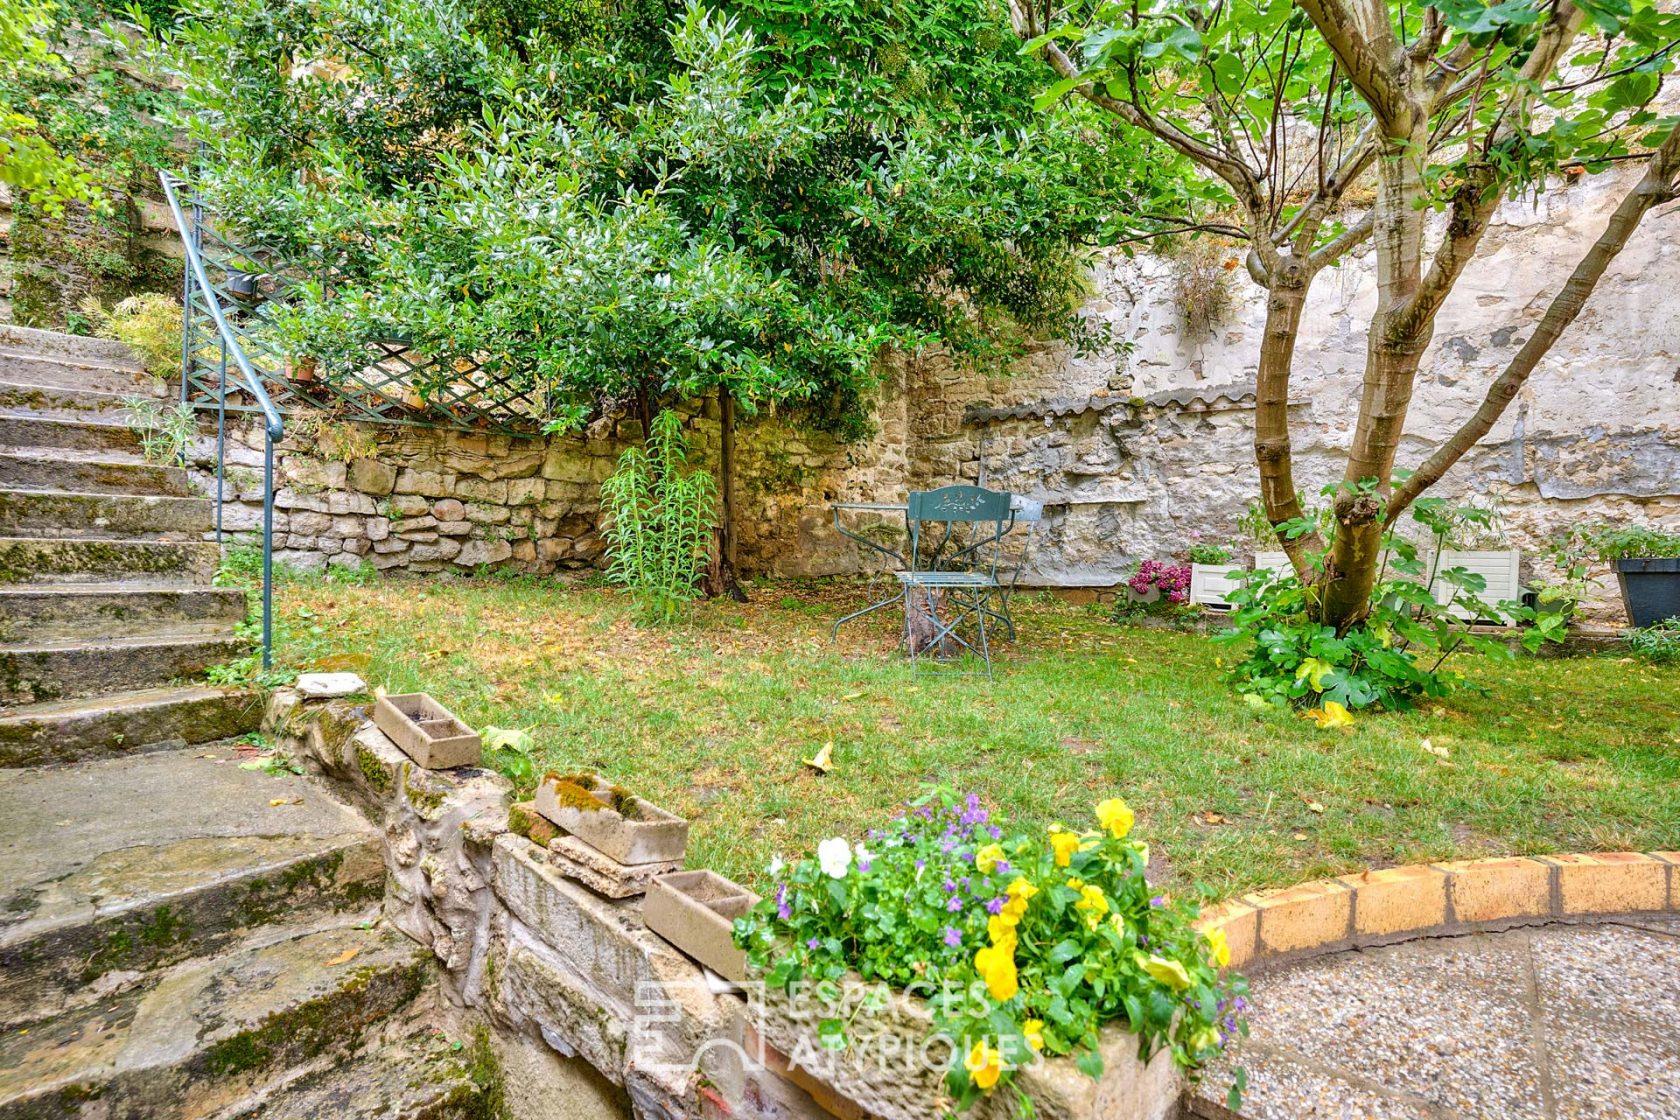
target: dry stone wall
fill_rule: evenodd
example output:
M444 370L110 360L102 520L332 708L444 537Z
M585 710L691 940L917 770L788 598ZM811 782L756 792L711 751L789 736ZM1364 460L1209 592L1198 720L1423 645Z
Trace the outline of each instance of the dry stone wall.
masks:
M872 440L846 447L765 416L742 421L738 443L739 550L743 568L787 577L857 571L869 556L833 531L829 502L900 500L908 490L974 480L1043 501L1046 515L1034 531L1027 581L1046 585L1111 587L1137 560L1179 555L1193 538L1229 538L1258 485L1252 459L1253 387L1265 298L1239 267L1227 271L1231 309L1207 332L1187 330L1174 295L1179 265L1171 258L1110 253L1096 257L1087 314L1107 322L1120 346L1080 357L1053 346L1034 351L1010 376L989 378L961 372L937 354L897 357L887 367ZM1558 529L1590 519L1643 520L1680 528L1680 299L1679 216L1660 214L1617 260L1588 305L1494 431L1450 475L1438 492L1500 505L1509 542L1530 556L1530 574L1549 575L1539 549ZM493 564L543 572L583 569L601 562L597 488L638 426L602 423L583 438L527 439L413 429L363 429L373 450L339 462L329 441L300 437L283 454L280 500L284 558L303 564L360 563L419 572ZM1632 168L1567 183L1538 201L1507 202L1445 310L1423 364L1401 463L1415 464L1465 417L1518 347L1639 170ZM1290 415L1297 448L1297 480L1311 494L1339 477L1363 375L1366 326L1375 303L1374 262L1366 251L1320 275L1302 328ZM714 405L690 417L701 464L716 463L720 434ZM255 524L254 487L239 483L235 518ZM256 449L247 432L242 454L248 471Z

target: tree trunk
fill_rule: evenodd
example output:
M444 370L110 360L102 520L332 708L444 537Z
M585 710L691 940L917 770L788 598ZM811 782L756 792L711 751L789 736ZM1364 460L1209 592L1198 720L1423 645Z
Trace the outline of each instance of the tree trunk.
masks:
M1303 516L1293 478L1291 441L1287 408L1294 350L1311 275L1293 256L1285 258L1269 277L1267 314L1256 381L1255 451L1263 508L1274 527ZM1303 582L1311 577L1307 555L1321 547L1315 534L1292 539L1279 535L1280 543Z
M1395 455L1403 432L1417 370L1432 333L1433 315L1417 320L1406 315L1422 279L1424 212L1416 204L1424 192L1419 153L1427 149L1427 135L1387 139L1378 165L1379 181L1375 223L1379 300L1368 336L1367 362L1359 411L1341 491L1333 502L1337 528L1324 574L1320 618L1341 631L1366 615L1381 556L1382 508L1389 491Z
M720 422L720 450L719 473L720 514L714 544L709 593L715 595L728 595L739 603L749 601L738 580L736 537L737 507L735 480L735 441L736 431L735 408L732 394L725 388L719 390Z

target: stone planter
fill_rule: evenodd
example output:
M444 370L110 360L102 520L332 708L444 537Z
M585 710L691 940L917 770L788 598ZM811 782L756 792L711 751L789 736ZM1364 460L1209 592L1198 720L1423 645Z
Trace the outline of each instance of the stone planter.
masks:
M748 966L745 953L734 945L732 934L733 920L745 916L759 901L759 896L708 869L664 875L652 882L646 894L643 915L647 927L692 958L727 979L739 982L746 980Z
M1631 625L1637 628L1647 627L1669 618L1680 617L1680 558L1630 558L1617 559L1614 563L1624 603Z
M789 1079L807 1090L830 1114L840 1117L878 1117L884 1120L917 1120L946 1114L945 1064L952 1052L948 1042L935 1040L931 1006L922 1000L894 991L882 1009L851 1014L846 1027L851 1043L845 1051L825 1052L817 1043L817 1026L833 1009L790 999L783 991L766 988L756 1030L772 1052L765 1055L771 1068L787 1067ZM1037 1120L1166 1120L1177 1115L1183 1081L1169 1051L1160 1051L1146 1064L1138 1058L1138 1039L1119 1024L1103 1028L1099 1044L1105 1067L1101 1078L1093 1079L1078 1071L1071 1057L1036 1061L1019 1072L1015 1084L1031 1099ZM1019 1115L1014 1092L1002 1091L981 1099L964 1117L974 1120L1002 1120ZM852 1010L863 1005L865 983L854 974L842 981L838 1005Z
M1465 551L1442 550L1437 562L1425 561L1432 566L1425 569L1439 573L1454 568L1463 568L1484 578L1487 587L1475 596L1492 607L1503 601L1520 600L1523 590L1520 575L1521 552L1514 549ZM1438 576L1431 590L1436 601L1443 605L1449 604L1458 589ZM1461 606L1454 609L1454 613L1471 621L1501 621L1498 619L1468 619L1469 612Z
M481 738L447 709L425 693L386 695L375 704L372 715L374 723L405 753L424 769L445 769L478 765L481 755Z
M1225 595L1244 584L1244 578L1231 578L1229 573L1241 567L1236 561L1221 564L1203 564L1195 563L1191 565L1192 575L1189 594L1191 603L1223 611L1233 609Z
M535 804L539 814L618 864L629 865L682 861L690 828L688 822L639 797L618 789L594 774L565 777L548 774L536 789Z

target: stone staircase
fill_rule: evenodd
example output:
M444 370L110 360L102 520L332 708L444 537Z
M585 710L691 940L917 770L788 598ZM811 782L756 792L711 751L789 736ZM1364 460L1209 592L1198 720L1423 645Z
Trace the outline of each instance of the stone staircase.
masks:
M193 682L206 667L246 652L234 629L246 609L240 592L211 587L220 550L204 539L212 523L211 500L193 493L185 470L145 463L124 420L122 397L165 392L121 346L0 325L0 1120L342 1117L352 1120L468 1120L489 1115L457 1042L441 1035L430 954L379 920L386 875L380 833L304 777L248 769L233 738L259 725L259 696Z

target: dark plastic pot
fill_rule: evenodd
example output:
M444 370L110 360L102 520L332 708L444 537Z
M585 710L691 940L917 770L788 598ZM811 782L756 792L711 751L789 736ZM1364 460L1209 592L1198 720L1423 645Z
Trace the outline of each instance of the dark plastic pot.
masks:
M230 269L227 274L226 285L229 294L242 298L249 298L257 295L257 285L259 274L236 269Z
M1680 617L1680 558L1624 558L1614 562L1626 610L1632 625L1637 628L1647 627L1669 618Z

